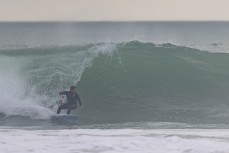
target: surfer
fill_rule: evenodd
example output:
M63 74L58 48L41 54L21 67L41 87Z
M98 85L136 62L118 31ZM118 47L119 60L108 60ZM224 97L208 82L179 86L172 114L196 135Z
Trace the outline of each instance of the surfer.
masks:
M70 91L67 91L59 92L59 95L66 95L67 99L67 103L59 106L57 112L57 114L61 114L60 113L62 109L67 109L67 114L70 114L72 109L76 109L77 105L77 100L79 104L81 109L82 109L82 105L81 100L79 96L76 92L76 88L75 86L71 86L70 89Z

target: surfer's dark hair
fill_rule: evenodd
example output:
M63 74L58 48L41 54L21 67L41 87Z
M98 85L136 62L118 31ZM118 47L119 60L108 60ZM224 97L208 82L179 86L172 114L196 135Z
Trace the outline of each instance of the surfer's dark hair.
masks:
M75 86L71 86L70 89L71 90L75 89L76 87Z

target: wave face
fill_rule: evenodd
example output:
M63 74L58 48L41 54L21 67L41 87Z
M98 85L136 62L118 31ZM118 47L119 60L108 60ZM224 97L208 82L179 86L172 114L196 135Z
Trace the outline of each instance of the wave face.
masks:
M212 53L201 51L196 49L168 44L156 45L152 43L143 43L136 41L125 43L103 43L80 46L53 47L47 48L8 49L0 51L0 97L2 97L0 101L0 112L9 115L16 115L29 116L35 119L42 119L49 118L54 112L48 107L54 104L54 111L57 107L56 103L59 99L58 92L64 90L68 90L69 86L73 85L77 85L77 89L84 103L84 110L81 114L81 122L86 124L107 123L146 122L152 121L161 122L203 123L229 123L228 117L229 115L228 106L229 96L229 55L226 53Z

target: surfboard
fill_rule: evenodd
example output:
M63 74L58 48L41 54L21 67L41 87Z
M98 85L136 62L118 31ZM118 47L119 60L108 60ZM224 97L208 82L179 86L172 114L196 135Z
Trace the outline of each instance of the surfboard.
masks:
M59 121L71 123L75 123L79 122L80 116L78 115L74 115L60 114L56 114L58 115L51 116L51 120L52 119L56 121Z

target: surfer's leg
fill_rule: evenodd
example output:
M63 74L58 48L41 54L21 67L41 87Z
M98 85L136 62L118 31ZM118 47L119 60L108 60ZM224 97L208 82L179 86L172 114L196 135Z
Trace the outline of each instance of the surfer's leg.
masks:
M72 113L71 112L71 108L68 108L67 113L68 114Z
M66 104L62 104L64 105L59 106L57 112L57 114L61 114L60 113L62 109L67 109L68 107L68 105Z
M68 107L67 114L70 114L72 109L76 109L76 106L78 105L74 104L72 105L71 105Z

